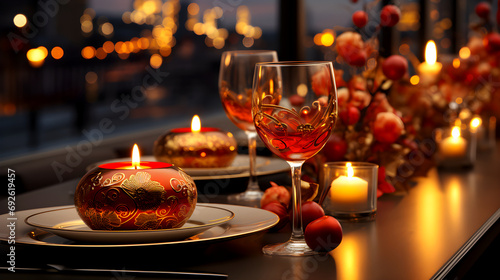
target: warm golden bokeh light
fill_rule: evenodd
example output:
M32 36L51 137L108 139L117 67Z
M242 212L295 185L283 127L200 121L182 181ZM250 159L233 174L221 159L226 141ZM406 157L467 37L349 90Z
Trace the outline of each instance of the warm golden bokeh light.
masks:
M332 45L334 42L334 38L333 34L332 34L328 32L324 32L321 37L321 41L322 45L327 46L327 47Z
M61 59L63 57L64 53L63 49L61 47L57 46L53 48L52 48L51 52L51 56L55 59Z
M103 50L107 53L111 53L113 52L115 47L113 42L109 41L106 41L103 45Z
M453 67L457 69L460 67L461 63L459 58L455 58L452 63Z
M410 79L410 83L413 85L415 85L419 84L420 80L420 77L417 75L413 75Z
M29 51L27 53L26 55L29 62L33 67L38 67L42 66L44 61L47 56L47 52L46 48L42 47L37 47L39 48L27 50ZM45 52L44 50L45 48Z
M101 24L101 31L103 35L107 36L111 35L114 31L114 28L112 24L108 22Z
M25 15L23 14L17 14L13 19L13 21L16 27L21 28L25 26L27 22L27 19Z
M94 57L96 51L94 47L90 46L87 46L83 48L81 52L82 57L86 59L90 59Z
M150 58L150 63L151 67L156 69L160 67L162 65L163 61L163 59L161 55L159 54L153 54Z
M101 60L105 58L106 58L107 54L102 47L101 47L97 49L95 54L96 58L100 59Z
M194 3L190 3L192 4L189 4L187 10L190 15L194 15L193 16L198 14L200 9L198 4Z
M470 57L471 53L470 49L467 47L463 47L459 50L459 54L460 58L464 59L468 59Z

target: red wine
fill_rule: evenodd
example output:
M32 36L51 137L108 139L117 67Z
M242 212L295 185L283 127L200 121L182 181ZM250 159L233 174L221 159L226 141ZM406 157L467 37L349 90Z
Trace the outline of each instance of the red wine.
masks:
M236 95L235 93L228 90L221 90L220 94L222 103L228 117L237 127L245 131L254 131L255 129L252 118L251 109L251 88L249 94L242 94Z
M281 111L272 115L264 113L257 114L254 121L257 132L268 148L275 154L288 161L299 161L309 159L321 150L327 141L334 126L335 120L332 115L323 117L322 121L318 121L314 124L307 123L303 123L301 119L287 112Z

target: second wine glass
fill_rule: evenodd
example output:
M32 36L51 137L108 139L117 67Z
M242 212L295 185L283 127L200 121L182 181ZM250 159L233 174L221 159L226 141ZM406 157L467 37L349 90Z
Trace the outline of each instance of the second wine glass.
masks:
M301 201L301 168L303 163L321 150L329 138L337 119L337 95L332 62L275 62L273 63L257 63L255 71L253 93L253 110L254 122L258 134L267 147L276 155L288 162L291 168L292 178L292 234L289 241L281 244L264 246L263 253L270 255L301 256L316 253L305 243L302 224Z
M237 127L245 131L248 139L249 167L249 180L247 188L245 192L235 195L229 196L228 200L233 203L242 204L252 206L259 206L261 197L263 193L260 189L256 176L256 140L257 136L253 122L251 110L252 100L251 96L252 92L252 87L255 65L259 62L272 62L278 60L276 51L258 50L241 50L239 51L227 51L222 54L219 75L219 92L222 103L227 116Z

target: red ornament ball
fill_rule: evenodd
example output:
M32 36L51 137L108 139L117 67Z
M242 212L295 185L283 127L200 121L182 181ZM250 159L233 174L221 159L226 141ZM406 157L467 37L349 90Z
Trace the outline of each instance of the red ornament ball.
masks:
M382 70L385 76L390 79L393 80L398 80L404 76L407 73L408 69L408 63L406 59L402 56L400 55L393 55L389 57L382 63Z
M355 26L359 27L357 28L361 28L363 27L367 24L368 20L368 16L366 12L361 10L359 10L355 12L352 17L352 20Z
M338 220L331 216L323 216L311 222L306 228L304 234L305 240L307 245L313 250L318 251L328 252L334 249L341 243L343 235L342 228Z
M379 23L383 26L387 27L391 27L395 25L399 22L401 16L401 12L399 8L397 6L393 5L387 5L382 8L380 16L381 22Z
M481 2L477 4L475 8L475 12L479 17L484 19L488 18L491 11L491 5L487 2Z

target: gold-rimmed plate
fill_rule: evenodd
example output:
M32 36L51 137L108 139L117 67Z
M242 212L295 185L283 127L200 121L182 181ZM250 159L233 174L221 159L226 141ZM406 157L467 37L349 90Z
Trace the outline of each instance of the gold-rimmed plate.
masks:
M25 223L31 226L38 228L67 239L81 242L100 243L133 243L142 242L147 243L173 241L182 240L200 233L210 228L227 222L234 218L234 213L226 209L213 206L203 205L198 205L192 215L182 227L178 228L150 230L92 230L81 220L74 206L41 212L29 216L25 219Z
M108 244L99 242L99 243L80 242L61 237L45 230L28 225L23 221L28 217L37 213L62 209L70 207L71 206L63 206L43 208L20 211L16 212L16 232L15 239L17 244L40 246L69 247L74 248L113 248L149 246L177 246L186 244L202 244L210 242L216 242L243 237L249 235L269 229L276 224L279 220L278 216L268 211L261 209L243 206L223 204L202 203L198 203L197 207L206 205L225 209L231 211L235 214L234 218L225 223L210 228L200 233L182 240L147 243L141 240L129 243L118 244L114 243ZM10 233L8 226L0 227L0 241L6 243L9 241ZM0 220L4 221L8 223L8 218L12 218L8 214L0 215Z

